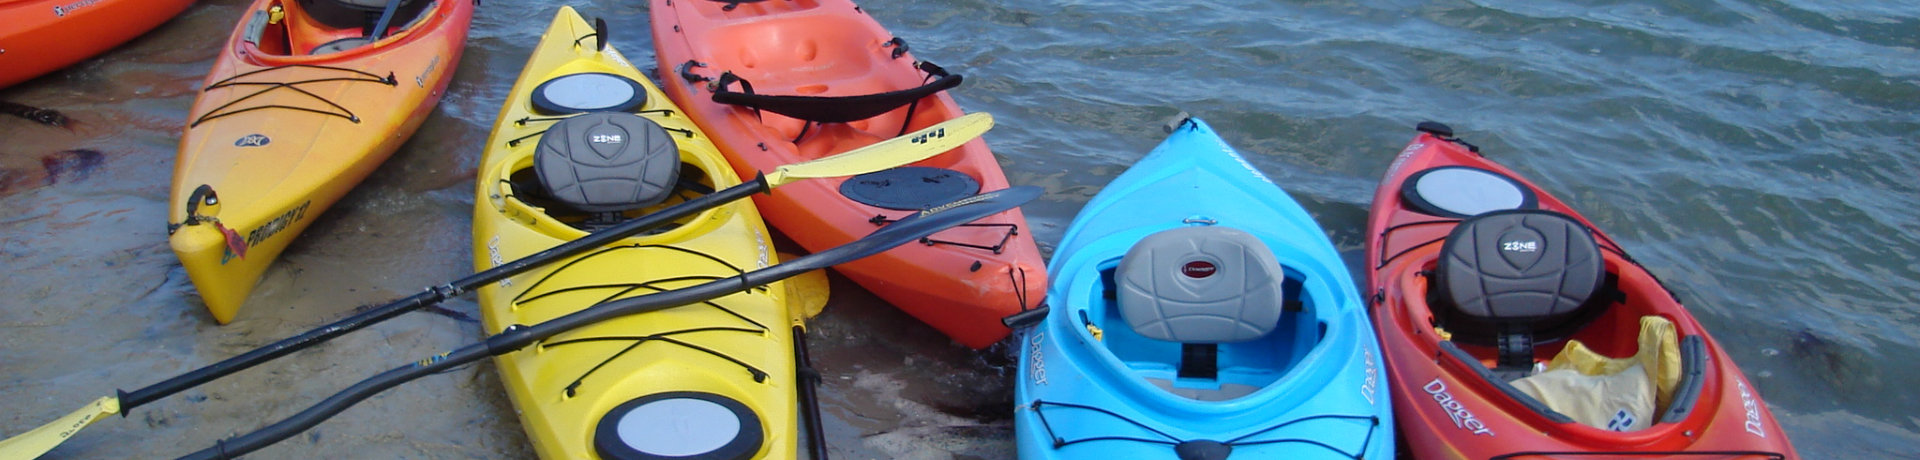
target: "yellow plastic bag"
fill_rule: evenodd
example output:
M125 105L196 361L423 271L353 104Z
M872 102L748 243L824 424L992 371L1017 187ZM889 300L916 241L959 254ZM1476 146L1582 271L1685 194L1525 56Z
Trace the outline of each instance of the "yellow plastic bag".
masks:
M1513 386L1546 404L1550 408L1587 425L1618 431L1633 431L1651 426L1654 415L1668 407L1681 376L1681 362L1676 331L1670 320L1657 316L1641 317L1636 355L1625 358L1612 358L1593 351L1577 340L1571 341L1549 363L1545 372L1510 382Z

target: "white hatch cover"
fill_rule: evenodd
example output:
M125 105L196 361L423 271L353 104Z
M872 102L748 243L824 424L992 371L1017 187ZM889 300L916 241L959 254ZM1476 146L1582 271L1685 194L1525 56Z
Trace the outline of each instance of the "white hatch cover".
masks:
M1444 166L1417 172L1408 178L1402 188L1402 194L1410 206L1421 212L1446 217L1466 218L1492 211L1516 209L1530 209L1537 206L1536 199L1527 187L1508 177L1488 170L1463 166Z
M604 416L598 425L594 438L596 450L603 457L610 459L681 459L724 460L745 459L759 451L764 438L758 417L742 403L726 397L705 392L670 392L646 396L621 404Z
M586 112L607 111L625 112L634 110L646 102L647 94L637 82L622 76L606 73L579 73L557 77L543 82L534 89L532 101L537 111L551 115Z

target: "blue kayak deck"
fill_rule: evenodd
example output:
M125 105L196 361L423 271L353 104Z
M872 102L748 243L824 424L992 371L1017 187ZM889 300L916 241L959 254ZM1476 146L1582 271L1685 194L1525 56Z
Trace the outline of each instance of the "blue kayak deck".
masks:
M1321 229L1302 208L1197 119L1186 120L1173 135L1096 195L1073 221L1050 263L1049 312L1042 323L1023 333L1016 394L1016 429L1021 458L1175 458L1175 449L1223 449L1235 458L1392 458L1392 421L1377 341L1347 269ZM1191 355L1189 344L1149 338L1134 330L1119 312L1114 273L1129 249L1148 235L1193 225L1240 229L1258 238L1274 254L1286 281L1282 290L1287 306L1272 331L1250 341L1210 344L1210 355ZM1181 365L1187 359L1208 359L1218 370L1209 377L1182 376Z

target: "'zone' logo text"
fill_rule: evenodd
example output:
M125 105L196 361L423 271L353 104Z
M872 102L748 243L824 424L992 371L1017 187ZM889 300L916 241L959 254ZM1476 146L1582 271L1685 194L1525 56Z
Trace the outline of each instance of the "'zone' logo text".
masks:
M1509 252L1538 252L1538 242L1534 241L1509 241L1501 243L1501 250Z

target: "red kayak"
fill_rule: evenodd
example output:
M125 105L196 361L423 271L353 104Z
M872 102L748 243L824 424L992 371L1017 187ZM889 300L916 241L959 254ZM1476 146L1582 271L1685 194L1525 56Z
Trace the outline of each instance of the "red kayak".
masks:
M1456 459L1618 458L1798 458L1783 430L1739 368L1670 292L1610 238L1562 202L1485 157L1442 124L1421 123L1420 134L1396 157L1375 195L1369 221L1368 284L1384 352L1400 431L1415 458ZM1636 361L1631 378L1652 382L1646 398L1621 398L1654 408L1638 415L1623 409L1600 421L1574 420L1595 411L1570 406L1559 396L1535 398L1534 379L1554 372L1588 378L1586 371L1558 370L1562 350L1630 362L1648 348L1673 359ZM1577 397L1619 396L1611 393L1574 391ZM1649 329L1663 334L1642 334L1646 324L1665 325Z
M0 0L0 88L4 88L65 67L115 47L158 26L186 9L193 0Z
M742 178L782 165L834 155L962 116L962 110L944 91L960 84L961 76L914 58L905 41L895 37L849 0L651 0L652 28L664 90L712 139ZM1015 209L936 234L917 245L908 245L834 268L873 293L969 347L984 348L1010 334L1000 319L1037 304L1047 285L1044 265L1022 212ZM817 251L851 242L900 217L982 191L1004 189L1009 183L985 142L978 140L910 166L849 178L809 180L754 197L767 222L809 251Z

